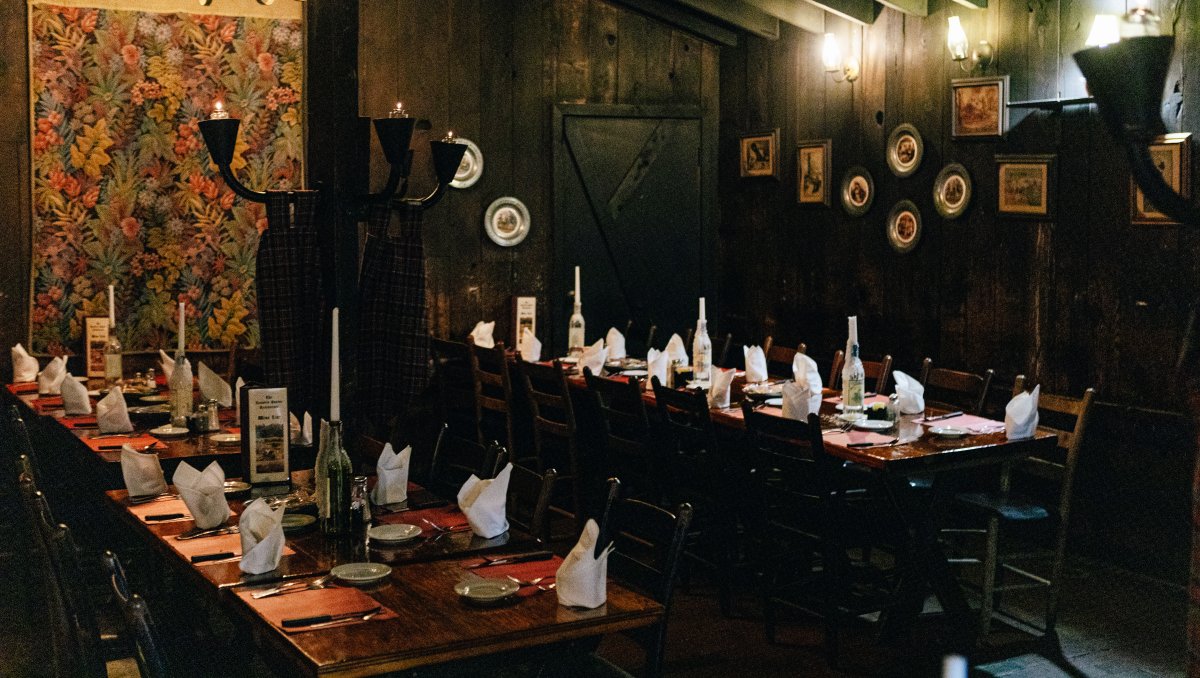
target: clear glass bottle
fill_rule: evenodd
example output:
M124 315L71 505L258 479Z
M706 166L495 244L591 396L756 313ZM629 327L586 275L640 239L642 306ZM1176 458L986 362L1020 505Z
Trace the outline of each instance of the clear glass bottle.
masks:
M186 427L193 410L193 381L190 365L188 365L184 351L178 348L175 355L175 365L169 381L169 393L172 425L178 427Z
M122 345L117 336L114 321L110 318L107 341L104 350L105 382L109 388L120 385L123 377L122 350Z
M328 425L328 433L323 446L319 451L315 465L317 480L316 488L320 527L324 534L333 535L344 535L350 533L351 523L351 497L352 463L342 443L342 422L332 420Z
M847 419L854 418L859 418L863 415L865 374L859 354L859 346L856 342L850 345L850 354L843 369L843 395L842 399L843 413Z
M351 497L351 532L356 535L364 535L372 520L370 505L367 476L354 476Z
M581 302L574 302L573 312L569 320L568 343L568 355L582 354L585 344L585 322L581 310Z
M157 391L158 389L156 378L156 372L154 368L150 368L146 373L145 378L145 386L147 390L153 391Z
M701 302L701 315L697 322L697 327L693 341L693 380L702 383L709 383L711 378L712 358L712 345L707 330L707 321L704 314L704 301L702 297Z

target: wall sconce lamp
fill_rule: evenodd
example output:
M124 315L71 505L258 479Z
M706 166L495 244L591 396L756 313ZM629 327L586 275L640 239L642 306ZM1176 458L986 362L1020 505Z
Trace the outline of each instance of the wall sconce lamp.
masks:
M251 202L266 203L267 193L251 190L238 181L231 168L241 119L230 117L229 112L225 110L221 101L216 101L209 119L198 122L200 130L213 162L217 166L221 176L235 194Z
M364 196L358 202L364 204L381 200L390 200L397 205L401 203L426 209L430 208L440 200L449 184L453 179L467 149L465 144L458 143L451 131L443 139L430 142L432 160L438 183L434 190L424 198L409 200L405 198L407 190L413 155L410 144L415 129L429 129L428 121L419 121L405 110L402 103L397 103L395 108L388 112L388 117L375 119L373 123L386 160L390 167L387 181L382 191Z
M947 45L951 58L965 72L972 72L977 65L984 73L992 63L994 56L993 48L987 40L981 40L975 50L969 52L969 41L958 16L949 16L948 21ZM971 67L966 66L969 58Z
M859 60L852 58L842 61L840 47L837 42L836 36L832 33L825 33L822 51L822 59L825 71L831 75L835 82L853 82L857 80L860 74Z
M1134 180L1154 206L1178 222L1200 227L1200 212L1166 183L1152 161L1147 145L1166 131L1160 114L1161 100L1174 45L1174 37L1158 35L1158 16L1145 7L1138 7L1126 14L1114 35L1111 19L1097 20L1089 37L1090 44L1094 34L1096 44L1074 53L1074 58L1087 82L1100 114L1110 133L1126 150Z

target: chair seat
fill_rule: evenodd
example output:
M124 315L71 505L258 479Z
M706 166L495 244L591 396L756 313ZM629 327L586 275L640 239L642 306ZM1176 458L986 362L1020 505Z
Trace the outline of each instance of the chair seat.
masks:
M963 493L956 496L957 501L968 506L994 514L1002 519L1012 521L1029 521L1042 520L1049 517L1049 512L1042 506L1025 501L1021 499L994 492L982 492L978 493Z

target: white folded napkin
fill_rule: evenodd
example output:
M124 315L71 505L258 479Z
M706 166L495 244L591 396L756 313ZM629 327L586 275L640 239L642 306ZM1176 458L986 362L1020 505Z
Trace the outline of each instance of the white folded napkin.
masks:
M768 376L765 354L761 346L743 346L744 353L745 371L747 383L756 383L766 381Z
M60 356L55 356L37 376L39 394L44 394L57 395L61 393L61 384L66 375L66 361L64 357Z
M1031 438L1035 433L1039 421L1038 406L1040 391L1040 384L1030 392L1022 392L1013 397L1005 407L1005 429L1007 439L1012 440Z
M580 361L580 369L589 368L594 375L600 375L607 360L607 349L604 345L604 340L600 339L592 345L585 347L583 354Z
M244 380L240 376L236 382L234 388L234 406L238 416L239 425L240 425L241 409L241 391L245 384Z
M613 547L610 543L597 559L595 555L595 548L599 535L599 527L593 519L588 519L578 542L564 559L556 573L556 593L560 605L594 609L606 603L607 575L607 561Z
M201 472L196 470L185 461L181 461L173 476L172 482L194 519L195 526L200 529L210 529L224 524L230 515L230 510L224 494L225 475L218 463L213 461Z
M233 405L232 389L226 381L202 362L199 362L199 373L198 377L200 394L204 400L216 400L221 407L229 407Z
M412 446L407 446L397 454L390 443L386 443L376 463L377 481L371 493L371 501L377 505L393 504L406 501Z
M12 347L11 352L13 368L13 383L19 383L32 382L36 380L38 375L38 362L36 358L28 354L23 345L19 343Z
M683 341L678 334L672 334L664 351L669 356L672 362L676 362L682 366L689 366L689 360L688 353L684 345Z
M457 494L457 501L460 509L466 516L473 532L479 537L488 539L501 535L510 528L506 516L506 507L508 486L513 466L509 462L502 471L493 479L482 480L473 475L467 480Z
M805 354L797 353L793 360L794 382L786 382L783 386L783 416L790 419L806 421L810 413L819 413L822 399L822 382L816 363Z
M160 367L165 379L169 382L170 378L173 373L174 367L174 359L163 350L159 349L160 359Z
M901 414L918 414L924 412L925 408L924 393L924 386L916 379L899 370L894 370L893 374L895 381L895 393L898 397L896 403Z
M646 390L653 390L652 380L656 375L663 386L667 384L667 375L670 361L668 355L664 352L660 352L656 349L651 348L648 352L647 357L647 369L648 373L646 383Z
M125 400L120 387L113 387L106 396L96 403L96 414L98 427L100 434L113 433L121 433L134 431L130 420Z
M605 344L608 350L608 357L611 359L622 359L627 357L625 342L625 338L617 328L613 327L609 329L605 338Z
M88 395L86 386L71 376L68 372L61 386L61 391L65 415L84 415L92 413L92 406Z
M259 498L246 505L239 519L239 527L242 555L239 565L241 571L250 574L261 574L275 570L278 566L284 550L285 538L282 527L283 507L274 510L270 508L265 499Z
M313 444L312 426L312 416L307 412L305 412L302 426L299 419L293 414L289 412L289 439L291 444L302 446L310 446ZM324 428L326 424L322 419L322 435L324 435Z
M495 325L495 321L489 322L479 321L468 335L474 339L474 345L483 348L493 348L495 345L493 334Z
M542 344L528 327L524 327L522 331L518 347L522 359L528 362L536 362L540 360L541 356Z
M122 446L120 463L123 477L129 495L138 497L158 495L168 490L159 458L157 453L142 453L127 444Z
M728 408L730 404L730 394L732 380L737 370L732 369L725 369L714 366L712 370L708 393L708 403L710 408Z

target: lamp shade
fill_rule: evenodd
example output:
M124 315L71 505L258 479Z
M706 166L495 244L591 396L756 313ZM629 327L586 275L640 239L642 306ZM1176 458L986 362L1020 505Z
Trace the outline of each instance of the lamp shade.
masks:
M392 165L403 165L407 160L408 152L416 123L416 119L412 117L391 117L387 118L378 118L373 121L384 155L388 163Z
M949 16L948 21L947 44L952 60L957 61L961 61L966 59L968 54L969 43L965 32L958 16Z
M1092 47L1077 52L1073 55L1096 101L1100 115L1115 138L1122 143L1135 142L1146 143L1166 131L1159 112L1167 73L1172 54L1174 38L1170 36L1145 36L1126 39L1104 47Z
M833 33L825 33L822 51L822 61L826 72L835 72L841 70L842 64L840 50L836 37Z

